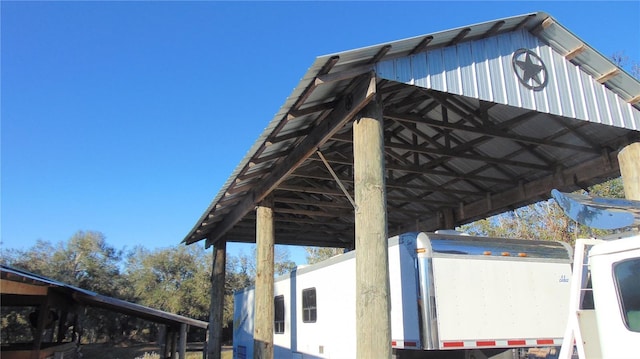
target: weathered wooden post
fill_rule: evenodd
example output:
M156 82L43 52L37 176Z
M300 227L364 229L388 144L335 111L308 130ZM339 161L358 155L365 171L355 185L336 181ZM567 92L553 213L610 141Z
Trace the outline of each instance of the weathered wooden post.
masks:
M178 346L178 358L182 359L186 359L187 339L188 324L182 323L181 322L180 327Z
M381 358L391 358L390 297L388 260L385 171L382 107L376 98L361 111L353 126L355 202L356 286L356 311L357 359Z
M211 301L208 333L207 358L212 359L221 359L223 321L224 301L225 271L226 263L226 240L220 239L214 245L214 256L212 268L211 283Z
M626 198L633 200L640 200L640 142L636 142L625 147L618 154L618 160Z
M253 359L273 359L274 352L273 343L274 307L274 250L275 238L273 214L273 200L268 196L256 209L257 220L256 224L257 264L255 283L254 340L254 348Z

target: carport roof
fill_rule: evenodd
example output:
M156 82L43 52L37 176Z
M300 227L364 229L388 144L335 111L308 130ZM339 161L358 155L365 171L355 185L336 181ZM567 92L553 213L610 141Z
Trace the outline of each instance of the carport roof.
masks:
M2 290L2 295L13 295L27 297L41 297L43 302L48 293L50 288L67 298L69 304L77 302L83 305L102 308L158 323L177 326L184 324L204 329L208 328L208 323L203 321L152 308L112 297L106 296L46 277L8 266L0 265L0 277L3 281ZM28 301L22 299L18 301L19 305L27 305ZM3 306L12 305L3 300ZM17 286L9 285L16 282ZM16 288L19 290L11 290Z
M268 196L273 197L276 243L312 246L352 247L354 236L354 208L340 186L353 195L351 124L357 112L376 96L383 102L388 222L390 235L410 230L430 230L462 224L544 199L549 198L551 189L573 190L619 176L616 153L624 146L639 139L640 123L640 82L621 69L545 13L537 12L318 57L183 241L189 244L205 239L207 247L220 239L236 242L255 242L255 206ZM533 90L538 74L518 83L517 53L526 53L527 61L544 67L545 88Z

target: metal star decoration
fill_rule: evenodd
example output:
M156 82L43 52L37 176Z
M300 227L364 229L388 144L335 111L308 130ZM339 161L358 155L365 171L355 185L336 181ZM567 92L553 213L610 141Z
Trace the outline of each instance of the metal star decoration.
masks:
M541 58L531 50L525 49L520 49L514 52L512 59L513 68L516 75L521 84L527 88L536 91L542 90L546 85L548 81L548 72Z

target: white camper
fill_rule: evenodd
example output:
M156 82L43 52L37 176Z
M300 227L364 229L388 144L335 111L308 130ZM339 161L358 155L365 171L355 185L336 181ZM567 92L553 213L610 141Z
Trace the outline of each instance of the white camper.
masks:
M569 282L571 275L572 249L562 242L488 238L439 233L408 233L389 239L388 246L391 298L391 344L397 358L438 357L438 353L463 358L484 358L509 348L519 348L561 345L568 317ZM356 347L356 287L355 252L350 252L314 265L300 268L276 280L274 284L274 358L354 358ZM254 288L248 288L235 293L233 358L253 358Z

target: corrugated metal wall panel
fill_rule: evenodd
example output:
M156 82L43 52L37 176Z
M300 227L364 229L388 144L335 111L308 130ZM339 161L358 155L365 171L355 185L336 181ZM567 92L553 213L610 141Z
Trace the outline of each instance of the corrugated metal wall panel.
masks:
M545 97L548 107L545 112L557 115L562 115L560 100L560 91L558 87L559 83L554 80L556 73L555 65L553 59L553 54L554 52L552 48L548 46L540 46L538 54L547 68L549 80L547 85L543 91L538 91L541 95Z
M443 57L445 72L446 90L451 93L463 94L460 75L460 67L458 63L458 58L460 55L458 52L458 48L454 46L450 47L445 47L443 50Z
M537 109L536 101L534 95L537 91L531 91L523 86L519 85L516 81L516 84L519 90L519 94L521 102L523 108L525 108L533 110ZM539 45L532 37L528 37L524 36L522 32L513 32L511 39L514 44L523 44L524 47L533 49L537 49ZM513 68L513 60L511 60L511 71ZM539 50L535 51L539 53ZM517 49L512 50L516 51Z
M501 70L503 73L503 84L507 97L507 104L518 107L522 107L519 94L519 88L515 76L509 76L512 72L512 61L511 56L516 49L509 33L498 36L498 44L500 51Z
M404 57L395 62L395 68L397 79L397 81L414 85L412 70L411 57Z
M423 52L412 56L412 71L413 71L412 75L415 85L421 87L426 88L430 88L429 76L416 76L416 74L427 74L428 72L426 56L426 53Z
M390 80L397 81L396 75L395 72L395 61L385 61L378 63L376 66L376 72L379 77L385 78Z
M567 117L575 117L572 104L571 95L576 89L572 88L568 80L567 69L565 66L567 62L565 59L559 56L553 56L556 53L552 52L553 66L555 70L554 76L550 76L550 81L556 81L559 94L560 114ZM565 90L567 89L572 89L569 91Z
M430 77L430 88L435 90L442 91L447 91L445 78L444 72L445 72L443 60L442 49L437 49L427 53L427 74L421 74L421 77L428 76Z
M583 91L584 89L584 100L586 105L587 111L587 117L593 122L601 122L598 111L597 111L595 91L594 88L594 83L589 75L581 71L580 75L582 86Z
M576 89L579 92L575 93L571 93L571 97L573 109L576 117L579 118L587 118L586 106L584 94L584 89L582 85L579 68L574 66L567 66L568 81L570 88Z
M460 75L461 79L460 83L462 87L462 94L465 96L476 98L478 97L477 84L475 70L475 63L471 49L471 42L466 42L458 45L458 62L460 65Z
M475 67L473 74L477 77L470 80L475 83L477 94L477 98L487 101L493 101L493 97L490 77L488 76L489 72L489 62L485 50L486 46L483 41L475 41L471 43L471 50Z
M605 90L604 86L599 86L594 84L593 88L595 93L595 102L601 123L605 124L610 125L612 124L612 120L610 116L609 117L609 112L606 106L603 106L603 104L606 104L606 99Z
M635 129L640 128L640 112L565 58L551 47L525 30L520 30L443 48L434 49L421 54L379 62L376 66L377 74L384 78L435 90L542 112L621 127ZM531 90L520 83L514 71L512 60L514 52L521 48L529 49L538 55L546 66L548 79L546 87L538 91Z
M490 37L484 41L485 43L485 48L487 59L489 63L488 72L486 76L491 79L491 85L493 93L494 102L505 104L507 103L506 89L504 85L504 73L502 69L500 52L498 46L498 41L496 37Z

